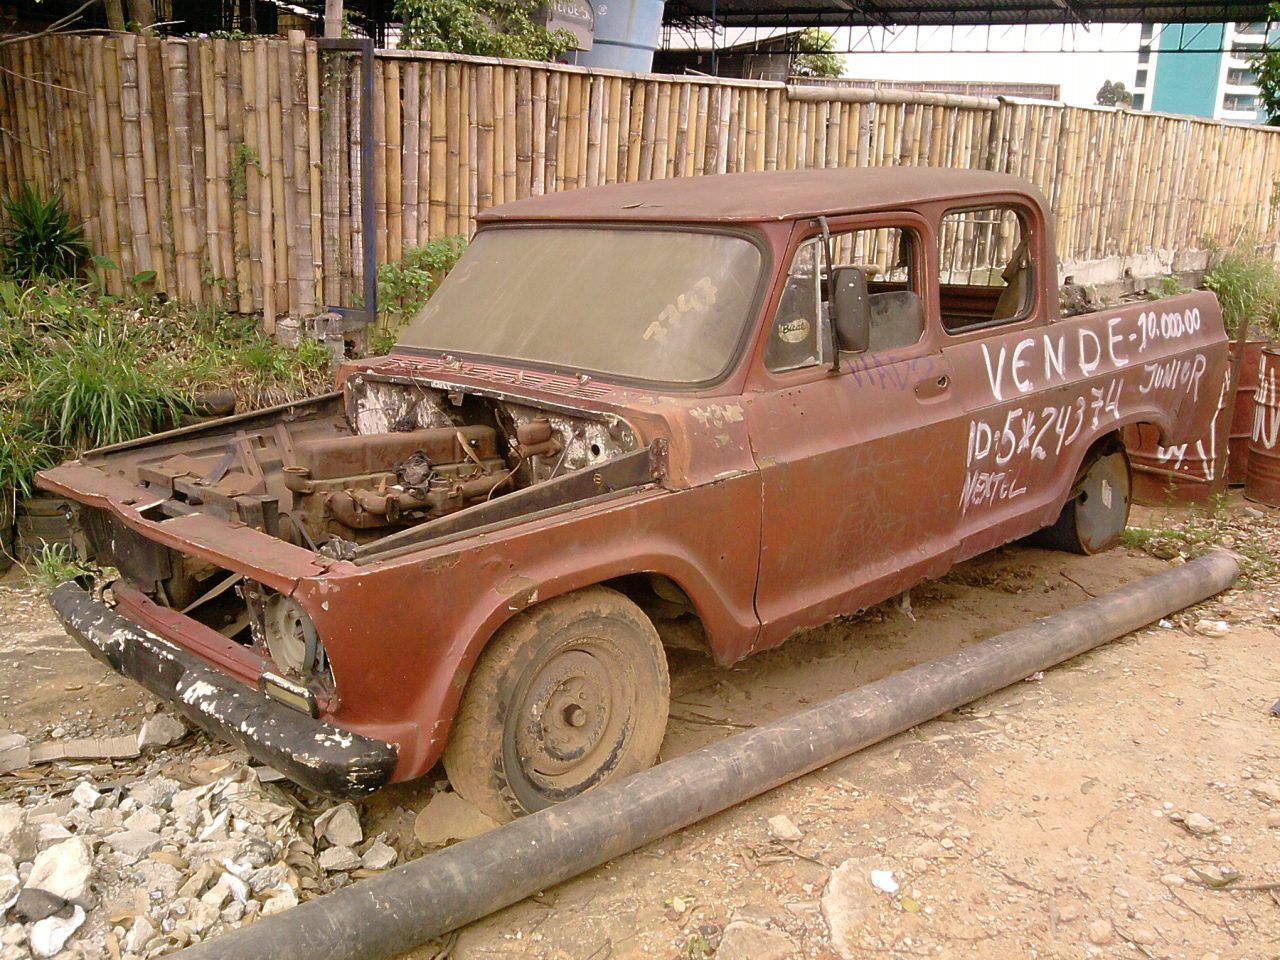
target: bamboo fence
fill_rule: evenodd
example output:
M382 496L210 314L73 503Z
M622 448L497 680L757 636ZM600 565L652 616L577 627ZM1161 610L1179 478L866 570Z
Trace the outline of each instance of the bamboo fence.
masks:
M374 61L374 197L378 262L391 260L434 237L470 232L477 210L520 197L619 181L802 167L936 165L1006 171L1035 181L1057 214L1057 243L1064 262L1200 249L1241 239L1280 240L1280 130L1172 116L1036 102L625 73L404 51L380 51ZM163 40L130 35L45 37L0 48L0 191L12 192L27 182L62 192L85 225L93 249L120 267L107 280L118 291L128 277L154 269L157 288L182 301L226 303L243 312L261 311L269 329L279 315L307 316L328 304L353 305L362 289L361 85L354 57L325 52L296 32L287 38Z

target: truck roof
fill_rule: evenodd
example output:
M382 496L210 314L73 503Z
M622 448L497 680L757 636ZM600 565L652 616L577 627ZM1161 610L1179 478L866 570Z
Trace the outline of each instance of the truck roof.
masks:
M663 179L571 190L519 200L484 211L476 218L481 222L547 220L741 222L794 219L894 208L1002 192L1028 195L1043 205L1041 194L1029 181L1005 173L932 167L858 167L726 174Z

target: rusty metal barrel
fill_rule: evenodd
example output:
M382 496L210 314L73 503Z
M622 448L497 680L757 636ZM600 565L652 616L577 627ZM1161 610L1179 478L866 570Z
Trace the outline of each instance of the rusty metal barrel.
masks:
M1249 340L1244 343L1242 361L1240 365L1238 382L1232 396L1227 482L1233 487L1246 483L1247 470L1255 415L1254 397L1258 383L1262 350L1267 342L1262 340ZM1233 358L1238 348L1237 342L1231 342L1230 353Z
M1248 499L1271 506L1280 506L1280 407L1280 345L1270 345L1262 350L1258 381L1255 392L1248 465L1243 495Z

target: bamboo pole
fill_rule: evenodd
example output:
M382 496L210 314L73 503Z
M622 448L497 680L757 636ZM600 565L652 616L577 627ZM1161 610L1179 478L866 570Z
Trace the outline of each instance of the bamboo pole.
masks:
M393 60L382 62L382 100L379 112L384 115L383 128L384 158L375 167L383 183L380 209L384 211L385 223L379 225L379 234L385 249L385 261L381 257L379 262L396 262L403 258L405 166L403 160L403 127L404 119L401 101L401 63Z
M554 174L548 179L547 171L548 153L548 79L546 71L538 70L532 74L532 98L530 191L531 195L541 195L548 191L548 182L554 185ZM554 149L550 152L554 155Z
M401 204L402 214L400 242L403 252L418 245L420 132L421 116L421 64L412 61L402 65L401 78L403 105L403 141L401 147L401 164L403 187Z
M518 95L517 85L518 79L518 69L513 67L504 68L503 101L503 141L502 164L503 196L504 201L511 201L527 194L519 194L518 173L519 158L517 105Z

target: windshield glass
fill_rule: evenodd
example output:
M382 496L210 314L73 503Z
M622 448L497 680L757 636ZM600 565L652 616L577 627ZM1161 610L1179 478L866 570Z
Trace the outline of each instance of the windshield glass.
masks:
M714 380L727 371L742 336L761 269L762 256L755 244L739 236L667 230L576 227L493 228L478 233L457 265L400 337L401 346L529 362L577 372L589 372L641 380L694 384Z

